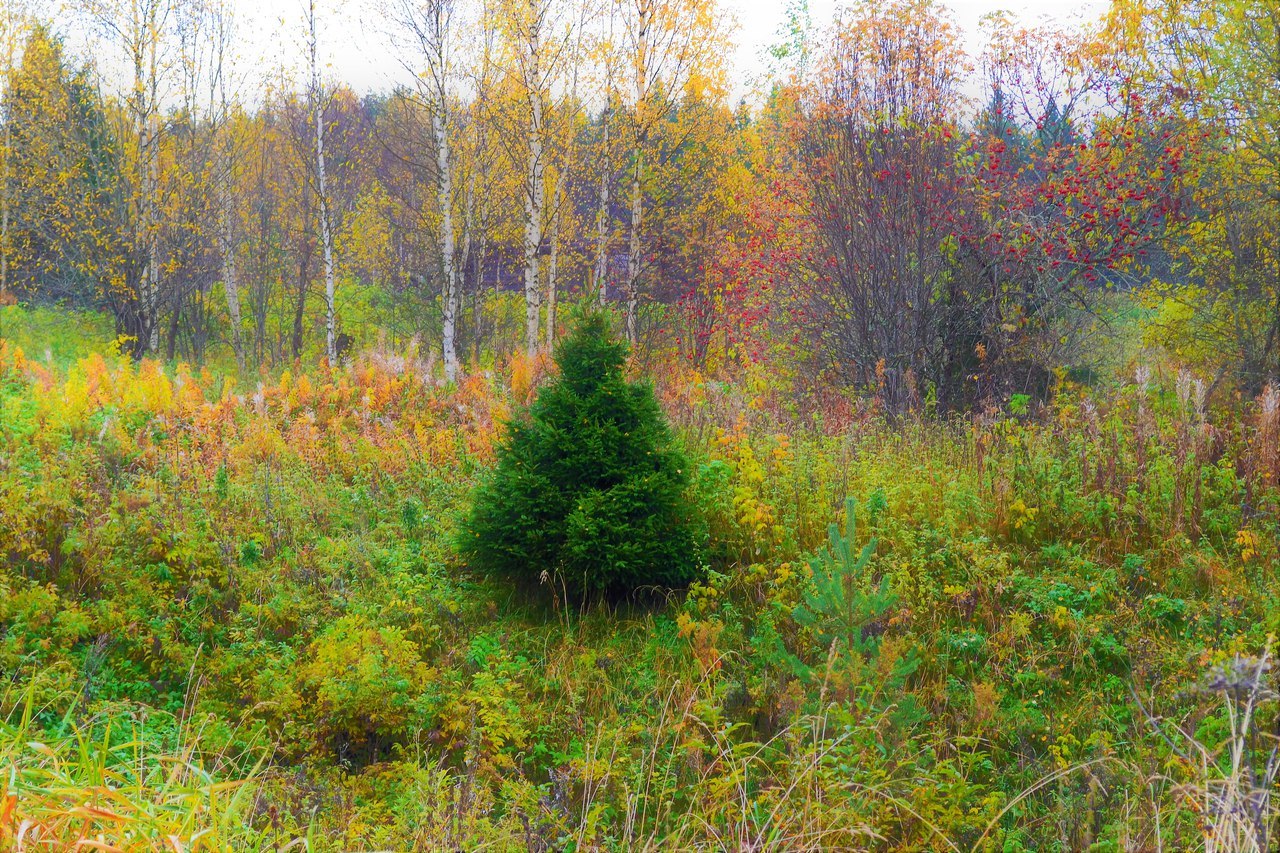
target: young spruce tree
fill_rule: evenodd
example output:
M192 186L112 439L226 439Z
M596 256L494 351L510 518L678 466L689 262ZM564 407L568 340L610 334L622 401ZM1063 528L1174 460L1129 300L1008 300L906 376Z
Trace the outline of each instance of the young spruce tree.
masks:
M605 315L597 312L581 314L572 333L559 343L554 356L560 374L542 389L528 410L515 416L499 449L495 471L477 491L472 510L461 534L461 549L473 566L489 571L554 583L576 601L602 594L614 598L645 586L674 587L695 580L702 568L696 508L688 496L689 465L675 444L650 386L628 382L623 373L627 347L613 335Z

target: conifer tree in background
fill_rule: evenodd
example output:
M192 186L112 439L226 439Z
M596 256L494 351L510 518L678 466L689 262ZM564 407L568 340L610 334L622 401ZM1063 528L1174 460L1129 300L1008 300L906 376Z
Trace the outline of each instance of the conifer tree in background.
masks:
M616 339L603 313L580 313L574 331L555 349L559 376L541 390L529 410L516 416L499 451L495 471L477 491L472 511L461 535L461 550L477 569L550 582L582 602L601 593L614 598L645 586L673 587L695 580L701 569L697 514L688 493L689 465L676 446L650 386L626 381L623 371L627 345Z

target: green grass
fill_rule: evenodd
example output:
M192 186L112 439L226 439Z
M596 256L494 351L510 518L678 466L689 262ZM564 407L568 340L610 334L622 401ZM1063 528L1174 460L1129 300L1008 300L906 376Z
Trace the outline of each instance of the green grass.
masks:
M1277 493L1259 460L1270 458L1256 407L1223 405L1201 414L1179 391L1178 372L1154 362L1147 389L1120 378L1088 388L1063 382L1050 406L965 419L883 418L835 398L820 415L800 414L789 391L763 374L708 378L671 368L656 389L695 469L693 492L709 529L709 577L687 590L585 611L557 607L548 590L475 573L451 546L513 399L504 373L439 389L386 357L359 358L349 369L284 374L238 399L215 377L109 361L24 365L0 347L0 383L7 415L0 434L0 666L9 680L0 768L25 815L64 841L78 838L73 804L110 782L121 827L191 836L208 827L221 846L254 848L308 838L312 849L1133 849L1201 849L1209 831L1249 837L1206 806L1205 792L1251 792L1248 768L1264 771L1266 741L1243 737L1219 689L1197 690L1215 665L1265 651L1277 621ZM1276 704L1263 696L1249 731L1270 731ZM858 530L840 527L851 498Z
M55 723L38 723L54 709L35 705L33 687L14 697L12 687L0 706L8 711L0 722L0 843L13 850L76 849L195 851L282 849L279 837L251 827L254 809L260 806L262 758L204 753L201 720L176 719L146 708L123 705L107 706L88 716L76 714L78 696L61 696L67 709Z
M94 353L104 353L110 350L115 337L110 318L99 312L69 310L45 307L24 307L16 305L0 306L0 338L22 349L27 357L38 363L63 369L77 361Z

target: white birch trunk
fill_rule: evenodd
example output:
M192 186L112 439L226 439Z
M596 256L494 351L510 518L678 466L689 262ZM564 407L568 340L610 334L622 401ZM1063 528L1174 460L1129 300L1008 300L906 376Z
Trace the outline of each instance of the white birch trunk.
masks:
M633 347L637 341L637 313L640 275L642 270L642 253L641 231L643 215L643 198L641 182L642 160L642 149L638 145L634 152L635 162L631 190L631 210L627 281L625 294L626 306L625 324L628 341Z
M326 160L324 150L324 125L323 110L318 98L315 111L316 131L316 158L322 244L325 269L326 335L326 350L330 365L335 364L337 359L336 344L336 313L335 309L336 295L332 226L327 191Z
M244 349L241 331L241 307L239 297L235 250L235 214L232 188L233 174L233 159L228 155L221 187L221 246L224 288L228 309L233 349L238 366L242 372L245 365Z
M550 350L554 344L556 330L557 284L559 242L563 200L562 193L563 178L562 173L557 175L553 197L556 206L552 221L551 244L548 271L545 347Z
M596 237L595 260L593 271L593 287L601 307L605 305L607 297L609 210L612 171L609 154L610 126L609 127L610 111L607 107L603 117L604 126L603 130L604 154L601 159L601 163L596 220Z
M324 146L325 136L324 110L317 54L317 39L314 2L309 7L310 62L311 66L312 111L315 128L315 148L317 187L319 200L322 249L325 270L326 336L326 353L331 366L337 363L336 341L336 294L333 239L330 204L327 192L327 172Z
M10 148L12 143L11 130L11 121L5 121L3 147L0 151L0 304L8 291L10 242Z
M530 103L528 135L527 182L525 206L524 253L524 286L526 301L526 356L532 360L538 351L540 320L539 254L541 249L544 200L544 164L543 113L540 68L540 47L539 21L535 20L531 22L528 47L529 51L525 82Z
M455 258L455 234L452 195L453 178L443 92L439 92L439 99L433 110L433 126L437 144L438 192L438 201L441 211L441 250L443 281L443 353L446 381L455 382L458 374L458 359L456 347L456 326L458 307L458 294Z

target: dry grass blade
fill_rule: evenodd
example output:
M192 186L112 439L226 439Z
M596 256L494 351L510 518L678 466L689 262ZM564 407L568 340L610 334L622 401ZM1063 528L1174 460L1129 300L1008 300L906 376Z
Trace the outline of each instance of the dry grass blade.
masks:
M250 821L261 760L237 764L218 754L207 767L200 753L199 731L180 721L179 733L184 746L176 755L151 747L135 722L135 736L113 746L109 736L115 721L91 719L79 724L64 717L65 735L49 739L36 727L33 703L27 701L13 718L0 721L0 768L8 769L6 782L0 789L0 847L17 850L60 849L129 850L159 844L174 851L257 849L265 843ZM229 773L242 773L242 778L223 778Z

